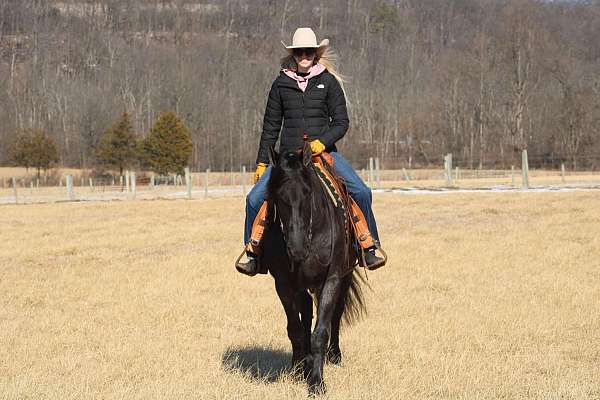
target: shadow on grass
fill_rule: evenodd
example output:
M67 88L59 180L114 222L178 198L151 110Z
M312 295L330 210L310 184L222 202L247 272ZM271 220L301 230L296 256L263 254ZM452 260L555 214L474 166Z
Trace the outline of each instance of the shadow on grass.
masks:
M280 376L287 374L291 372L291 353L267 348L255 347L247 347L243 348L230 348L225 351L222 357L222 363L226 370L237 371L246 375L255 380L270 382L274 382L278 380Z

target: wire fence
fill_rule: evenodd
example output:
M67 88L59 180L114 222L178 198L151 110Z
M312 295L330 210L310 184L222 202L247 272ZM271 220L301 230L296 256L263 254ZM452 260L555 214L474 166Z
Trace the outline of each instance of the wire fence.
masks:
M201 172L188 172L184 175L160 176L145 172L127 172L120 176L91 176L88 171L57 171L39 176L14 169L0 169L0 204L22 204L70 201L98 201L156 199L208 199L220 197L243 197L252 189L254 173L243 167L238 171L214 172L208 170ZM529 168L526 152L521 164L507 169L494 169L465 168L453 161L451 155L444 156L444 167L412 169L404 167L393 169L382 168L378 158L372 157L360 163L354 162L358 174L373 191L448 191L465 189L492 190L579 189L600 189L600 169L576 170L563 162L556 168Z

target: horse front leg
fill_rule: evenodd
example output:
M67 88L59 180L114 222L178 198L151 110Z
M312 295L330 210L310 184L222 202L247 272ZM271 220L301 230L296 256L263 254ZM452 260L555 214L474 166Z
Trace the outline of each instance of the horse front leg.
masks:
M325 393L326 389L323 377L323 369L327 345L330 337L331 323L337 301L339 297L341 283L340 279L336 274L327 278L322 290L318 297L317 320L314 331L311 338L311 355L312 367L308 381L310 395Z
M331 335L327 352L327 358L329 362L336 365L340 365L342 361L342 356L340 346L340 330L341 320L344 312L346 297L352 281L352 275L350 274L343 278L340 287L340 291L336 302L331 324Z
M298 295L291 286L284 284L280 282L276 282L276 290L284 309L287 319L287 329L288 337L292 345L292 369L297 372L300 367L304 370L303 362L306 356L308 349L305 348L305 337L300 317L300 310L296 301Z
M312 365L306 357L311 348L311 332L313 313L313 303L312 298L307 291L303 291L298 295L297 304L299 304L304 340L304 344L303 349L307 352L302 356L304 357L303 366L303 371L304 379L308 379Z

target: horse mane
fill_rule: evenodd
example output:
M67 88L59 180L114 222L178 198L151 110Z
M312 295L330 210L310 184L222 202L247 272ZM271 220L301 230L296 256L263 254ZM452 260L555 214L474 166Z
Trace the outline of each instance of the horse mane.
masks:
M280 162L272 169L267 188L267 193L266 198L269 200L274 200L278 189L301 182L305 182L310 185L316 200L320 204L326 203L326 193L322 188L320 183L316 175L312 169L312 165L308 167L304 166L301 153L289 151L281 154Z

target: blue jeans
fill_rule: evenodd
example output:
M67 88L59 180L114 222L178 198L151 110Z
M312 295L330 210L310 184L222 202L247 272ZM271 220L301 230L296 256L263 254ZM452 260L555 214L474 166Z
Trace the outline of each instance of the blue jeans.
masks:
M370 232L374 239L379 244L379 238L375 220L371 205L372 201L372 194L370 189L365 184L347 161L338 152L332 152L335 172L344 179L348 191L350 195L357 203L364 215ZM246 200L246 214L244 236L244 245L249 244L253 221L265 199L267 185L272 167L270 164L261 177L248 194Z

